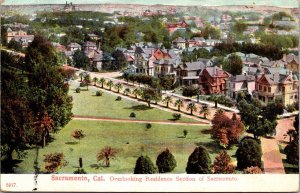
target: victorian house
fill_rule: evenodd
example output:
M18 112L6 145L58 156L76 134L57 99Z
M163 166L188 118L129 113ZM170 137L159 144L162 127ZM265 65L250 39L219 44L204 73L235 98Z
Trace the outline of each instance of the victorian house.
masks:
M227 88L227 82L229 78L231 75L227 72L216 66L212 66L214 67L207 67L200 73L198 82L200 88L204 95L205 94L226 94Z
M297 76L293 75L292 72L291 72L287 74L281 74L277 72L278 73L270 74L263 74L259 76L256 80L255 91L253 92L253 96L266 103L267 103L274 100L279 97L280 98L282 98L284 106L292 104L298 100L298 80Z

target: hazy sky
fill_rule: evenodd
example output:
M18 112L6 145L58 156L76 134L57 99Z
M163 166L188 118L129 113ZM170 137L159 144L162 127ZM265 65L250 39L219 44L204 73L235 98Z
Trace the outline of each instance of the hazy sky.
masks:
M263 5L277 6L286 7L298 7L299 5L299 0L68 0L68 2L72 2L71 1L75 4L90 4L113 3L136 4L157 4L178 5L252 5L250 4ZM4 5L30 4L63 4L67 1L63 0L4 0Z

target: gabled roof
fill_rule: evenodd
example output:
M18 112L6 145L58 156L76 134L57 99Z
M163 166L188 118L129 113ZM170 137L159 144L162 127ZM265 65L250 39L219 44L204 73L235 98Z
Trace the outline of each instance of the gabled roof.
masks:
M238 82L251 81L249 82L255 81L255 76L251 75L238 75L234 76L231 76L230 79L231 82Z
M70 43L68 46L68 47L73 48L82 48L80 47L82 46L77 43Z
M184 69L188 71L192 71L201 70L205 68L206 66L206 64L201 61L198 61L194 62L186 62L185 64L181 65L180 64L180 68Z
M212 66L214 67L207 67L200 73L200 77L202 75L204 71L207 71L210 76L212 77L225 76L229 76L227 77L232 76L229 73L216 66Z
M90 41L85 41L87 42L84 42L83 46L86 47L96 47L96 44L95 43Z

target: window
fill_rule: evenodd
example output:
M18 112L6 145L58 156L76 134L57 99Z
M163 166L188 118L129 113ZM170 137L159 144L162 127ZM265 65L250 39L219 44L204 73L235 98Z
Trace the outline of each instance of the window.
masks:
M295 95L295 99L299 98L297 97L299 96Z
M271 92L271 87L268 87L268 92Z
M262 86L260 84L259 86L259 90L262 90Z
M267 90L267 87L265 85L264 87L264 92L268 91Z

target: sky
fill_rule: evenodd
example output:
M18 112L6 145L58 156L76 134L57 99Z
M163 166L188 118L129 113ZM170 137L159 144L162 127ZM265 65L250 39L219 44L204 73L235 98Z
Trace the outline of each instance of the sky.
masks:
M201 5L205 6L230 5L253 5L251 4L260 5L266 5L284 7L298 7L299 5L299 0L68 0L68 2L72 2L71 1L75 4L91 4L112 3L135 4L146 4L151 5L155 4L178 5ZM4 0L4 4L2 5L12 5L33 4L63 4L67 1L63 0Z

